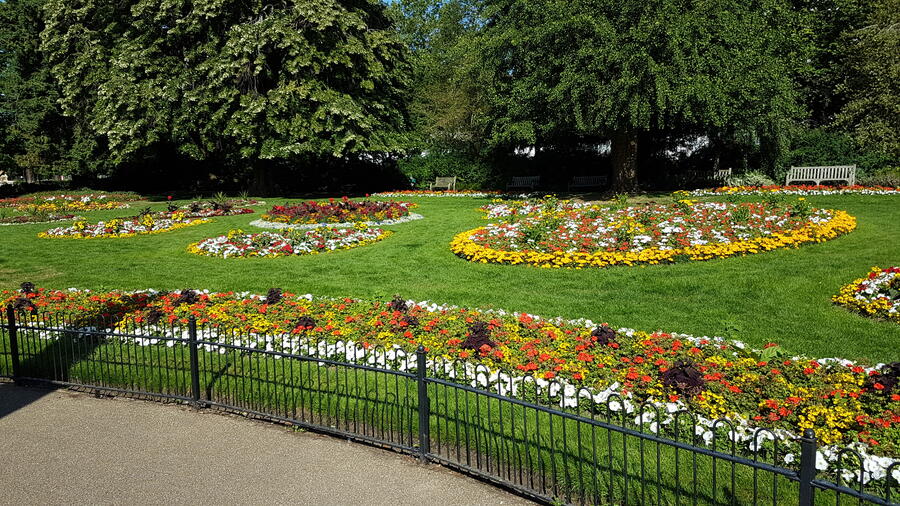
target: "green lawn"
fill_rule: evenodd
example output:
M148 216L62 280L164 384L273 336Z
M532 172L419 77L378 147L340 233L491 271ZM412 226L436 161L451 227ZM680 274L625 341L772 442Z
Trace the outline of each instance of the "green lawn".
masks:
M879 362L900 360L900 325L867 319L831 305L830 298L843 284L865 274L871 266L900 265L900 196L834 196L808 198L814 206L847 210L859 220L855 232L825 243L743 257L669 265L583 270L551 270L532 267L472 264L453 255L447 246L454 234L484 224L476 208L489 200L470 198L414 198L426 219L389 227L397 233L384 241L357 249L312 256L271 259L219 259L195 256L185 252L188 243L239 228L257 230L248 225L258 214L215 219L211 223L159 235L124 239L54 240L37 238L37 233L52 226L45 224L0 227L0 288L15 288L22 280L53 288L132 289L208 288L212 290L247 290L263 293L272 286L303 293L385 299L397 293L408 298L484 308L494 307L529 312L546 316L586 317L618 326L740 338L757 347L776 340L790 351L819 357L834 356ZM83 213L90 220L133 214L146 204L135 203L133 209Z

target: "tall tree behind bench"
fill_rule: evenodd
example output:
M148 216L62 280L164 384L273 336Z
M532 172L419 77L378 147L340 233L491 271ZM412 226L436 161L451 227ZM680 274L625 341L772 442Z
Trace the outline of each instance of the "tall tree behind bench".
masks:
M637 158L641 133L652 129L708 130L728 129L765 130L798 112L796 91L792 78L807 60L797 13L783 0L665 0L649 2L626 0L487 0L483 43L486 67L492 74L493 123L492 136L497 143L539 144L544 139L574 134L611 139L615 191L629 191L637 188Z

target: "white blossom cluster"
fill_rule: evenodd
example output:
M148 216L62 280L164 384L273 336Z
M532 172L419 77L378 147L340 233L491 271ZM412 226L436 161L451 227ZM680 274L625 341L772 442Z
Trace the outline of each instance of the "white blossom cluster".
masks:
M871 278L866 279L859 284L859 289L852 296L857 300L872 303L880 299L884 300L889 306L886 312L893 314L900 312L900 298L891 298L888 294L888 290L892 281L900 274L900 271L887 270L883 270Z
M279 233L265 232L254 234L232 234L206 239L191 246L206 255L225 258L254 256L261 257L268 257L288 255L299 255L350 248L363 243L375 241L383 237L385 231L377 228L358 229L354 228L320 228L307 231L301 235L296 233L288 236Z

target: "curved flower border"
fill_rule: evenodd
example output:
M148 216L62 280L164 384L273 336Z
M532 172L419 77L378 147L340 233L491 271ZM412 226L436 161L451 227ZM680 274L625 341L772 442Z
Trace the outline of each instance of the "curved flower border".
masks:
M121 335L121 341L143 346L155 345L176 346L176 342L152 337L136 338L130 325L138 325L151 336L180 339L188 335L187 315L192 314L208 324L199 329L206 352L224 352L226 348L213 344L238 345L269 351L284 352L352 362L403 371L415 371L416 355L408 349L414 335L408 331L400 335L403 328L411 328L402 313L410 308L447 315L448 321L479 313L479 320L491 318L510 319L532 328L550 326L551 331L565 331L564 326L589 332L598 325L589 319L544 318L534 315L497 309L477 310L426 301L395 299L368 325L387 326L387 319L401 330L387 334L394 343L381 346L353 339L338 323L323 325L314 319L288 321L286 327L278 328L266 323L261 315L254 324L257 330L236 334L215 332L216 322L212 312L199 312L194 304L217 297L234 298L233 307L241 308L236 312L215 310L226 326L228 317L248 321L242 315L269 314L280 323L283 313L277 312L283 298L287 304L305 301L335 305L339 311L361 300L288 294L274 289L267 295L182 291L172 291L157 309L128 319L124 317L112 332ZM536 388L536 394L563 408L577 407L583 402L593 402L623 416L623 420L658 434L662 427L674 423L687 405L680 399L661 398L642 402L618 383L605 387L585 387L560 375L535 376L526 368L519 372L500 369L490 357L476 352L459 358L447 355L430 354L427 366L430 371L439 371L455 381L513 396L523 395L528 386ZM846 481L882 480L898 459L872 454L873 447L861 441L845 446L858 452L862 460L862 470L840 466L847 461L839 444L819 446L816 464L818 470L837 469ZM727 438L753 452L768 440L778 440L785 444L778 456L787 465L797 459L797 434L788 428L758 429L751 420L738 415L728 417ZM64 308L74 304L64 300L67 294L88 294L87 301L73 301L80 309L110 311L128 296L147 299L160 293L154 290L99 293L71 288L36 303L43 310L58 302ZM764 358L764 350L752 350L740 341L714 337L696 337L688 334L670 333L671 338L685 342L681 346L690 353L699 353L702 348L729 349L735 360L743 360L741 350ZM819 369L846 370L855 377L874 376L885 364L867 368L845 359L795 356L786 361L807 364L803 374L815 375ZM710 445L721 422L696 414L696 444ZM652 339L654 335L628 328L618 328L615 334L638 340ZM24 295L3 292L9 302L33 299L38 294L33 291ZM55 339L59 333L37 331L38 338ZM414 325L438 326L439 317L427 322L423 319ZM330 337L324 340L305 334L310 330ZM420 345L436 346L424 336L420 336ZM893 477L900 482L900 468L893 467ZM246 308L242 301L254 301L259 305ZM772 367L765 361L755 365L765 368ZM619 347L614 341L606 346ZM334 321L343 320L338 313Z
M599 252L595 253L573 252L501 251L477 244L469 238L485 228L481 227L457 234L450 244L451 250L457 255L470 261L482 263L517 264L528 264L545 268L568 268L601 267L622 265L673 263L686 257L692 260L705 260L750 254L790 247L797 247L801 244L813 242L823 242L856 229L856 219L844 211L830 210L832 217L829 221L817 224L811 223L792 232L730 243L714 243L667 250L650 248L635 252Z
M444 191L414 190L397 190L399 191L383 192L372 194L372 196L377 197L395 198L402 197L494 197L502 195L501 191L486 191L466 190Z
M345 228L323 227L336 231L348 231L347 236L342 238L334 247L317 248L317 244L312 238L298 241L289 239L277 234L269 232L263 232L256 234L246 234L239 230L232 231L227 235L206 239L190 244L187 248L188 252L196 255L220 258L271 258L287 256L297 256L324 253L332 251L352 249L378 242L390 236L392 232L379 229L367 229L351 231ZM261 250L251 244L254 237L262 235L268 236L273 242L270 248ZM309 230L306 235L316 234L317 230ZM241 241L245 244L234 244Z
M41 224L53 223L83 219L82 217L78 216L71 215L42 221L34 221L12 222L0 222L0 226L28 225Z
M764 195L775 194L808 196L819 195L837 195L848 194L871 195L900 195L900 188L883 187L879 186L869 187L858 185L850 186L792 185L788 186L772 185L770 186L726 186L709 189L700 189L685 193L691 196L747 195Z
M140 235L150 235L163 233L206 223L212 221L207 219L197 219L183 222L174 222L166 227L147 231L112 234L83 235L70 233L66 234L51 234L55 230L75 229L72 227L68 227L56 229L52 229L38 234L38 238L51 239L80 239L85 240L107 238L125 238L134 237Z
M319 228L323 226L334 227L354 227L360 224L367 226L386 226L400 224L425 218L417 213L411 213L401 218L378 221L347 222L337 223L292 224L267 221L261 219L250 222L251 226L268 229L312 229Z
M831 298L834 303L865 316L885 319L900 324L900 297L888 297L888 290L899 290L890 286L895 283L900 288L900 267L895 266L882 269L874 266L868 276L857 279L841 288L839 293Z

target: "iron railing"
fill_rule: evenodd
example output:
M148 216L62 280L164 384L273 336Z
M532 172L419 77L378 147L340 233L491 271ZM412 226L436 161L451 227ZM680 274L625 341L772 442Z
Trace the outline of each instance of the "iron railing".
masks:
M628 412L624 398L613 395L598 403L587 389L572 391L559 384L547 383L431 356L421 347L414 353L344 342L313 341L299 336L293 341L198 325L195 319L166 325L83 318L71 315L18 312L9 306L0 341L0 376L181 402L270 419L397 450L483 478L539 501L587 504L841 504L849 500L862 504L895 504L898 484L891 476L898 463L886 469L886 476L872 476L860 454L848 449L839 454L843 461L826 473L816 470L817 442L811 430L801 437L794 467L785 467L786 447L769 429L756 429L749 448L738 443L733 423L723 419L705 427L689 412L674 413L668 426L647 427L644 418L663 420L659 407L644 404Z

